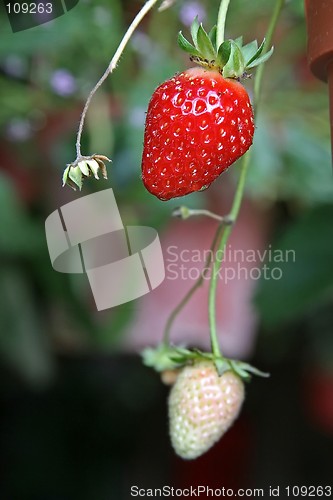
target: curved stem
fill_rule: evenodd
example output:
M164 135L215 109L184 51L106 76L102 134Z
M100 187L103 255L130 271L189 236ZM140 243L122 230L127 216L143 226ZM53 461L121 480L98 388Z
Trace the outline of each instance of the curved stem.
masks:
M209 291L209 318L211 342L212 350L214 357L222 357L218 341L216 319L216 297L218 277L226 245L232 230L232 226L230 225L225 227L217 247L216 255L221 257L215 259L212 270L212 274ZM252 149L247 152L242 161L240 176L238 182L235 195L230 213L230 220L235 222L239 213L243 197L247 172L252 152ZM276 4L267 30L265 52L270 45L277 22L280 13L284 4L285 0L278 0ZM264 68L262 64L258 69L256 74L254 88L254 112L256 115L258 105Z
M129 27L119 45L108 67L100 79L96 84L90 93L87 99L82 112L79 125L76 142L76 149L77 159L81 157L81 138L86 116L90 103L92 99L96 92L110 74L114 71L125 48L131 37L138 26L142 20L146 15L159 0L148 0L136 16Z
M231 222L229 219L229 217L221 216L208 210L204 209L189 209L189 216L205 216L211 218L220 222L226 225L230 224Z
M191 217L196 216L205 216L211 218L220 222L226 225L232 223L228 217L222 216L211 211L206 209L195 209L189 208L185 206L180 206L173 210L172 216L181 218L181 219L185 220Z
M216 40L217 50L224 40L225 26L227 11L229 6L230 0L221 0L220 9L219 7L217 26Z

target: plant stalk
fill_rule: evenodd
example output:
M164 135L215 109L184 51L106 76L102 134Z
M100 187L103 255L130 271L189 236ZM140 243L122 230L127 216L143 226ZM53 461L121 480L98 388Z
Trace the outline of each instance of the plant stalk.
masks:
M148 0L143 6L130 25L120 43L113 57L104 73L92 90L89 95L84 106L80 119L76 142L76 155L77 153L76 163L81 157L81 138L86 116L91 101L96 92L110 74L114 71L125 48L137 27L146 15L159 0Z
M218 342L216 318L216 297L218 277L226 245L230 236L233 225L224 226L217 248L216 254L222 257L214 260L209 291L209 300L208 304L211 344L213 355L218 358L223 357ZM240 174L235 195L229 217L231 221L236 222L240 209L244 193L246 177L251 156L253 150L249 150L244 156L242 161ZM263 53L267 52L269 46L270 46L277 22L281 11L286 0L277 0L266 34L266 43ZM261 88L264 69L263 63L257 70L255 78L254 89L254 99L253 106L255 116L257 111ZM221 7L224 2L222 0Z
M217 27L216 38L217 50L224 40L225 26L227 13L230 1L231 0L221 0L221 2L218 14Z

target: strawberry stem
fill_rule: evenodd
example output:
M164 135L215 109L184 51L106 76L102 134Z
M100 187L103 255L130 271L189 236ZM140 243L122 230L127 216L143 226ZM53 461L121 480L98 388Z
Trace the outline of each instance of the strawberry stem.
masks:
M192 209L185 206L182 206L175 208L172 213L172 216L180 218L184 220L188 219L189 217L196 216L206 216L213 219L223 223L227 225L228 224L232 224L232 222L228 217L222 216L221 216L206 209Z
M273 10L272 16L270 20L269 26L268 26L265 38L266 42L262 55L263 55L268 51L268 47L270 47L279 16L286 1L287 0L277 0L274 11ZM254 111L256 115L258 108L259 100L262 80L263 76L264 69L264 65L259 65L257 69L254 84Z
M212 251L209 254L202 271L198 279L176 307L171 313L167 321L163 337L163 345L167 347L170 343L170 332L175 319L191 298L195 292L202 284L213 264L212 274L209 293L209 317L211 344L214 360L224 359L221 353L217 337L216 316L216 302L217 280L223 256L213 262L211 257ZM220 256L226 245L232 230L233 225L237 218L239 213L243 197L247 171L251 156L251 150L243 157L240 175L237 186L235 195L229 216L223 218L220 223L217 229L210 249L214 251L218 242L218 248L219 252L214 254ZM284 4L286 0L278 0L276 4L267 30L266 39L267 42L263 51L264 54L270 45L277 21ZM254 112L257 113L259 99L263 74L263 64L258 69L255 77L254 88ZM219 27L220 37L222 28L222 39L224 35L225 16L228 8L229 1L222 0L219 15Z
M118 47L107 68L102 76L91 91L87 99L82 112L78 129L76 143L76 149L77 157L76 162L80 161L81 157L81 138L86 116L90 103L96 92L108 77L116 68L120 58L124 50L137 27L146 15L159 0L148 0L143 6L134 19L127 30Z
M217 50L223 42L224 40L225 27L226 17L230 1L231 0L221 0L220 8L219 8L217 25L216 40Z
M233 224L227 226L225 226L220 238L215 255L220 257L216 257L213 264L212 273L209 290L208 306L209 314L210 333L212 350L214 357L222 357L217 337L216 312L216 297L218 277L226 245L232 230ZM229 220L235 222L237 218L243 198L246 176L251 155L251 151L250 149L243 159L241 170L233 203L229 216Z
M224 254L225 248L232 230L233 225L224 226L218 245L216 253L219 257L214 260L209 292L209 317L211 344L214 357L221 356L217 337L216 314L216 301L217 281ZM229 219L234 222L236 221L239 213L243 197L247 172L252 152L251 148L244 156L242 161L240 174L231 210L229 215ZM286 0L278 0L276 4L267 30L266 37L267 43L263 53L265 52L270 45L277 21L284 4ZM257 111L261 88L264 67L262 64L256 73L254 87L254 104L253 104L255 115Z

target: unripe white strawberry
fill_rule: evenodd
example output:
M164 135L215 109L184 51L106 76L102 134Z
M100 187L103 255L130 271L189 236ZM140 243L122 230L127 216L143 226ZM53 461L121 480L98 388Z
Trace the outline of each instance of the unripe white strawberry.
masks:
M185 459L194 459L205 453L216 443L229 428L237 418L244 399L244 384L241 378L232 371L226 371L220 377L213 362L206 360L197 362L191 366L187 366L182 370L170 392L169 399L169 420L171 441L176 454Z

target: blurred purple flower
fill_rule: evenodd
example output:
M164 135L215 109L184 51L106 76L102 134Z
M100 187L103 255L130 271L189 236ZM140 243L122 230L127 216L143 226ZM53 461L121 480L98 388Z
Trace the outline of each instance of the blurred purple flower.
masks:
M7 126L6 131L6 135L9 140L15 142L23 142L29 139L32 135L32 130L30 122L27 120L16 118L10 121Z
M132 46L134 50L135 50L141 55L145 57L149 56L154 49L152 41L146 34L140 31L137 31L137 32L133 34L131 41Z
M199 2L193 1L189 1L184 3L180 10L180 19L183 24L187 26L191 25L196 16L198 16L199 22L203 22L205 20L206 16L206 12L204 8Z
M68 96L74 93L77 87L75 79L71 73L65 69L57 69L53 74L50 80L50 84L54 92L59 95L64 96Z

